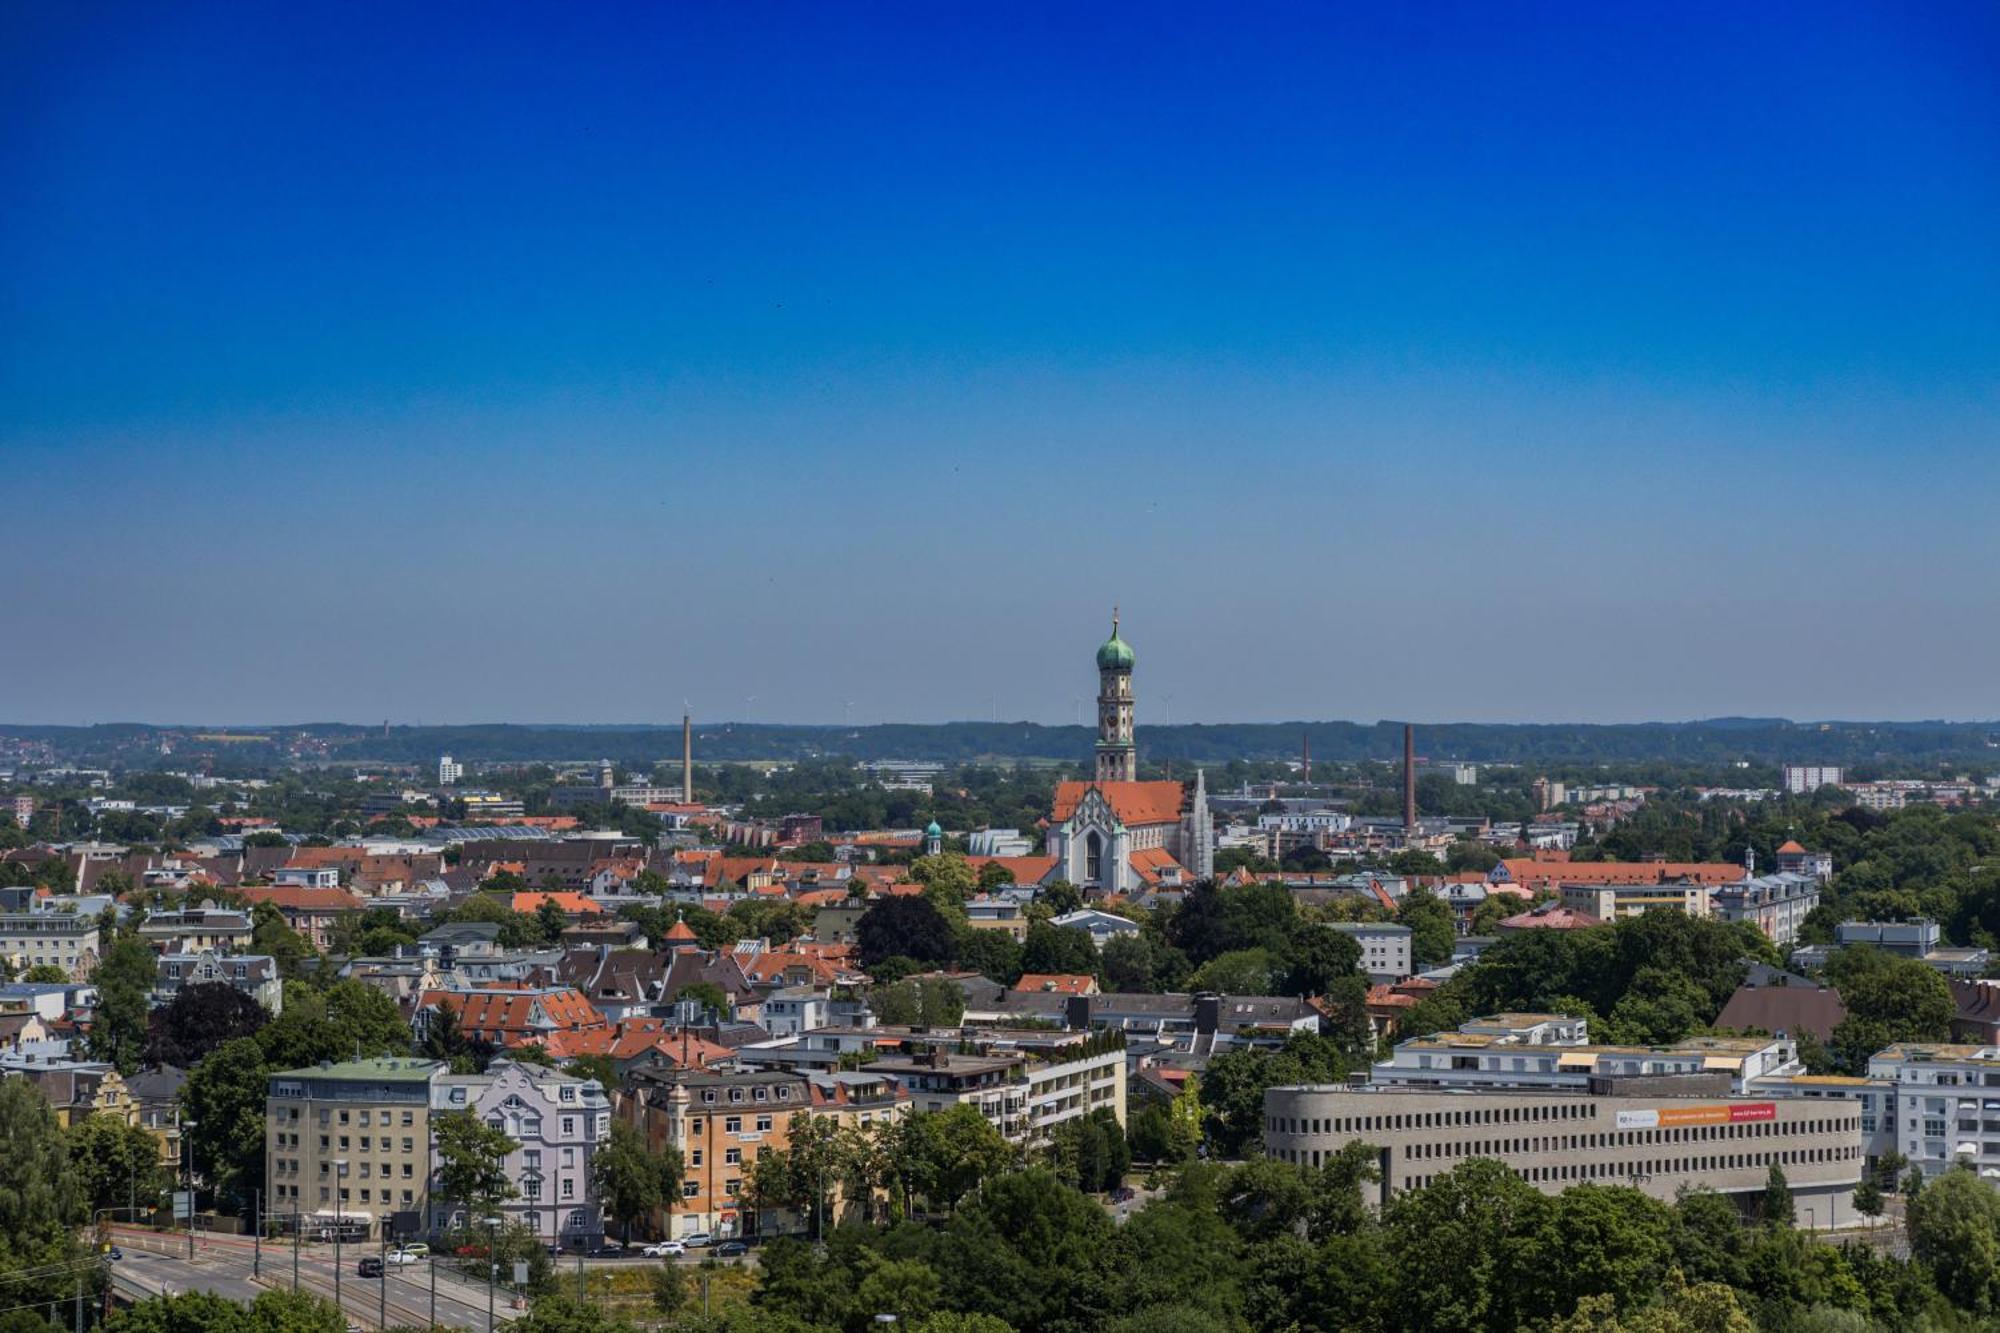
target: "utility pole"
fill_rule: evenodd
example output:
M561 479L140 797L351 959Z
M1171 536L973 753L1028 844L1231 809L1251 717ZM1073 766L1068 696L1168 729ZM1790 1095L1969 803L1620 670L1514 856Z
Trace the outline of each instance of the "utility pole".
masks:
M299 1291L300 1273L300 1255L302 1220L296 1205L292 1214L294 1238L293 1251L292 1289L295 1295Z
M253 1279L261 1278L261 1241L263 1226L263 1216L261 1206L261 1189L253 1189Z
M385 1216L379 1241L381 1261L381 1284L378 1308L378 1328L387 1328L386 1313L386 1292L389 1279L388 1266L386 1261L388 1220Z

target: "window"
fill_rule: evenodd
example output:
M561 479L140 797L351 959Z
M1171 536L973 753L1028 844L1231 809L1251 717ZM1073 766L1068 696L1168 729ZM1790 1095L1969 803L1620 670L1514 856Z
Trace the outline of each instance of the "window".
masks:
M704 1153L701 1148L696 1148L691 1150L690 1165L697 1167L703 1165Z
M740 1148L731 1147L725 1150L725 1165L740 1165L742 1160L742 1153Z
M741 1116L733 1116L725 1118L725 1132L731 1134L740 1134L742 1121Z
M561 1121L561 1135L566 1138L575 1136L575 1118L571 1116L562 1116Z
M684 1198L695 1198L699 1193L699 1183L694 1180L688 1180L683 1182L682 1194ZM324 1198L324 1190L321 1197Z
M768 1132L772 1129L773 1117L767 1113L756 1117L755 1127L758 1132Z

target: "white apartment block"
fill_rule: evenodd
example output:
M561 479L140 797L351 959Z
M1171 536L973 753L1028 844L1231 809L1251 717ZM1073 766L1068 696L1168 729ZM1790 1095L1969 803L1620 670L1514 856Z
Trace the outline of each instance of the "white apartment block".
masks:
M1782 769L1782 786L1788 794L1809 794L1825 786L1840 787L1844 785L1844 769L1839 766L1807 765L1784 765Z
M1360 969L1374 982L1396 982L1409 977L1413 972L1412 928L1398 924L1378 922L1340 922L1329 924L1327 928L1349 936L1361 947Z

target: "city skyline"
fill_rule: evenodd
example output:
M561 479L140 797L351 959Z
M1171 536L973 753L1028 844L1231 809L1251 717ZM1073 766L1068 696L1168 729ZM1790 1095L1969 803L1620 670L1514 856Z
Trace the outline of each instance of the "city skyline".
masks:
M363 25L338 7L10 8L0 26L0 173L16 203L0 216L0 450L14 557L0 707L14 722L607 721L680 716L814 723L1003 717L1067 724L1093 688L1084 655L1119 602L1141 660L1141 723L1319 718L1516 721L1994 717L2000 444L2000 135L2000 15L1970 4L1906 13L1853 4L1590 12L1553 8L1217 15L1187 6L1066 13L506 7L484 28L421 12Z

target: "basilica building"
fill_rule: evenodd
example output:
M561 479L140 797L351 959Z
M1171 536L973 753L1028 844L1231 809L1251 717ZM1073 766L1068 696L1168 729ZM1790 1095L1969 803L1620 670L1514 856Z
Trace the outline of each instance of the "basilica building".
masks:
M1129 895L1157 889L1180 889L1213 874L1213 831L1203 778L1198 770L1192 794L1178 781L1138 781L1133 686L1134 653L1119 633L1118 617L1114 612L1111 637L1097 650L1096 661L1100 682L1094 780L1058 783L1049 820L1047 851L1057 859L1053 878L1066 879L1094 896Z

